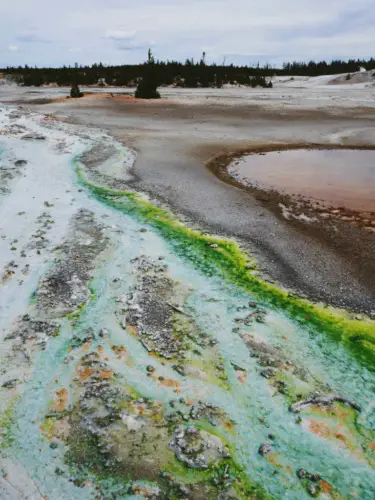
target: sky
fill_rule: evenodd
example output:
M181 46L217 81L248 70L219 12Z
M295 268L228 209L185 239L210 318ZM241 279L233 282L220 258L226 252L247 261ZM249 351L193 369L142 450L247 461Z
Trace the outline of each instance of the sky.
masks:
M199 59L204 50L207 55L207 62L243 64L268 63L278 66L285 61L297 60L302 61L341 58L369 58L375 55L375 0L77 0L0 0L0 67L15 65L59 66L100 62L104 64L131 64L145 61L149 46L158 60L183 60L187 58Z

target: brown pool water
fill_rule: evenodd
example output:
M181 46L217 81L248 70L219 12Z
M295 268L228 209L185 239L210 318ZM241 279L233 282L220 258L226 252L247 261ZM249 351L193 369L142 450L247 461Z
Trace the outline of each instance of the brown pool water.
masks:
M375 150L317 150L297 149L293 150L270 152L263 154L254 154L248 155L232 164L229 168L229 173L241 182L264 189L275 189L280 192L291 195L297 195L323 201L335 206L344 206L350 209L364 211L375 211Z

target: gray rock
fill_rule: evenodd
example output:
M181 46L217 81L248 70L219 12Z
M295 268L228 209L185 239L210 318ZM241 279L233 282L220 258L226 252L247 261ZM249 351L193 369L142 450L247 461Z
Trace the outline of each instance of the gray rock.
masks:
M276 375L276 371L275 369L271 367L268 367L266 368L260 372L261 376L262 376L267 379L274 377Z
M315 497L319 496L321 489L318 485L313 483L309 483L307 486L307 490L309 494L313 497Z
M307 479L313 482L317 482L321 480L321 476L318 474L312 474L306 471L306 470L302 468L297 471L297 475L299 478L300 479Z
M259 447L259 449L258 451L260 455L265 456L272 452L273 451L272 444L270 443L264 443Z
M332 394L327 396L313 395L306 399L291 405L290 410L294 413L298 413L313 406L318 406L331 407L334 402L339 402L344 404L350 406L360 412L361 412L361 407L354 402L344 397L340 396L336 394Z
M16 387L16 385L20 382L19 379L12 379L3 383L2 386L3 388L7 388L10 389Z
M19 167L23 166L27 164L27 161L25 160L19 160L15 161L15 166Z
M230 453L223 445L220 439L216 436L214 436L203 430L199 430L196 426L182 427L181 425L174 433L169 445L174 451L177 459L184 463L190 468L203 470L208 468L224 458L230 458Z
M46 137L40 134L36 133L27 133L22 136L21 139L26 140L46 140Z

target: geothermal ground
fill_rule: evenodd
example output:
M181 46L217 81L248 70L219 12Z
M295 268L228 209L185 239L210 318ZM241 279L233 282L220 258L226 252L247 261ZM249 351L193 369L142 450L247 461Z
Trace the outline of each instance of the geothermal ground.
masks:
M272 90L229 89L188 91L164 88L159 102L141 102L122 94L123 89L112 89L76 100L66 99L67 89L26 89L0 84L0 473L0 499L262 499L270 498L373 499L375 487L375 378L374 373L375 347L375 228L371 196L375 167L361 164L364 151L358 151L352 169L345 153L375 147L375 88L367 83L332 85L327 77L311 80L278 81ZM345 157L345 178L335 191L323 166L321 197L317 172L309 192L301 188L300 174L294 176L290 161L282 183L264 184L241 164L253 160L273 162L274 151L339 150Z

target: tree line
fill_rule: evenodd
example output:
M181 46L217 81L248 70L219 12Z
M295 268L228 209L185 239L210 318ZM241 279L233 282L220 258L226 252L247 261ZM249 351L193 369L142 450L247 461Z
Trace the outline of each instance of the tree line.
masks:
M362 67L368 70L375 69L375 59L364 60L360 59L313 62L285 62L281 68L276 68L269 65L239 66L232 64L207 64L204 52L200 60L187 59L184 63L176 61L155 61L152 55L152 78L157 86L165 86L172 85L191 88L198 87L220 87L225 84L237 84L251 86L271 86L270 77L276 75L290 75L316 76L327 74L352 73L358 71ZM80 65L57 67L45 67L41 68L28 66L8 67L2 71L21 85L30 86L38 86L50 84L56 84L60 86L86 86L90 85L129 86L136 86L144 79L149 78L150 66L150 59L143 64L133 65L110 66L100 63L87 66Z
M345 73L353 73L359 71L360 68L364 68L368 71L375 69L375 58L370 58L369 60L357 59L350 59L346 61L340 60L334 60L330 62L322 61L319 62L311 61L307 63L301 62L284 63L280 74L289 75L310 76L331 75Z

